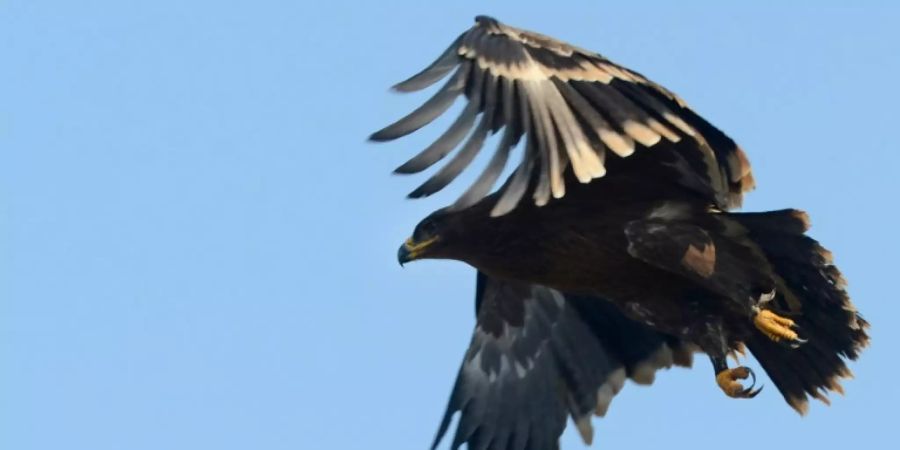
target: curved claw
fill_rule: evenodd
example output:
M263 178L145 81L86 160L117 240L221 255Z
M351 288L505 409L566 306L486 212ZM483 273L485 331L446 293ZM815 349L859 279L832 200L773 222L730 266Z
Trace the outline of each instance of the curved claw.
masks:
M808 341L800 337L799 333L800 328L795 321L789 318L780 316L769 310L763 310L759 311L753 318L753 322L758 330L775 342L790 348L796 348Z
M753 398L762 390L762 386L755 390L756 381L756 377L753 370L745 366L741 366L736 368L723 370L716 377L717 383L726 395L733 398ZM742 380L750 378L751 382L750 386L746 388L737 380Z
M755 373L752 369L748 367L744 367L749 372L750 380L750 386L741 392L741 398L753 398L761 392L764 386L762 385L755 389L754 388L757 381Z
M778 342L783 344L787 346L792 349L795 349L808 342L808 339L802 338L798 336L797 338L791 341L782 341Z

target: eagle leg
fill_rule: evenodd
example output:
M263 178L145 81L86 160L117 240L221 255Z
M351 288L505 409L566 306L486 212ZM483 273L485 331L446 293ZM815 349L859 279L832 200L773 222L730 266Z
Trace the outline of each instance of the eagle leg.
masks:
M798 336L796 323L792 320L788 318L780 316L770 310L760 309L753 318L754 325L758 329L772 341L785 344L792 348L796 348L807 341Z
M756 382L755 374L752 369L744 366L740 366L735 368L728 368L726 358L713 357L711 358L716 375L716 382L726 395L733 398L754 398L762 389L762 387L754 389ZM742 380L751 378L751 383L749 387L745 388L738 380Z

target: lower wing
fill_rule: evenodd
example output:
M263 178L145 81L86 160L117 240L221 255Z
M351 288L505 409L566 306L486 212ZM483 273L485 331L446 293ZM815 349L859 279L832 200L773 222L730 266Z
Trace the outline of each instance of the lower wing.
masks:
M572 296L538 285L504 281L479 273L476 296L477 323L433 446L437 447L449 428L453 414L461 412L452 443L454 450L466 442L470 448L502 449L555 448L564 429L567 416L571 416L585 442L589 443L593 436L591 417L604 415L613 397L622 387L627 377L645 385L652 382L656 370L676 365L690 366L691 350L676 339L656 332L623 316L613 305L600 298Z

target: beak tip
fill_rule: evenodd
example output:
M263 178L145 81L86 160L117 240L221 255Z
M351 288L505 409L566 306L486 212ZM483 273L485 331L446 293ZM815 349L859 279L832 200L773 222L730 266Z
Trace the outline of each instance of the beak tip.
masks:
M397 259L400 266L403 267L405 263L409 262L411 260L410 253L405 244L400 246L397 255Z

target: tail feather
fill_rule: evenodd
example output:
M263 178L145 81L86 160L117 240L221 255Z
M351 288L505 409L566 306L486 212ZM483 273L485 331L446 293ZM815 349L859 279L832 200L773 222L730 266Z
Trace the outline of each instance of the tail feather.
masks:
M804 234L809 227L808 217L804 212L795 210L782 210L762 213L738 213L729 215L746 228L748 237L764 254L774 270L779 286L773 309L778 313L790 316L798 325L807 343L795 349L782 346L759 333L754 333L746 344L790 405L803 415L808 408L808 398L812 397L828 403L826 395L830 391L843 393L839 379L853 377L845 361L857 359L862 349L868 345L867 323L855 309L846 291L846 282L838 269L833 263L831 254L815 240Z

